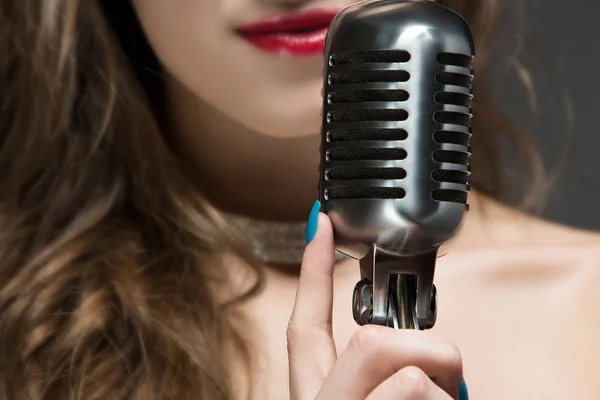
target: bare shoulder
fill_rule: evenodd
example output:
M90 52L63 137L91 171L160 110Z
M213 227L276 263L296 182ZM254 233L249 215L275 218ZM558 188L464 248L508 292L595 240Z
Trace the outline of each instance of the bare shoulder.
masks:
M473 224L467 225L465 236L471 243L470 247L483 248L495 248L501 250L518 250L527 249L531 251L563 251L573 256L600 254L600 231L591 231L565 225L543 219L511 208L492 201L487 201L480 208L472 220Z
M533 244L572 247L576 247L581 250L600 251L600 232L581 229L556 223L532 216L525 216L520 217L524 220L523 226L523 230Z
M443 257L436 271L440 296L439 329L456 342L464 356L466 370L474 398L499 399L509 398L530 399L557 399L561 398L596 399L600 384L594 372L600 370L600 313L596 312L600 300L600 233L582 230L547 221L494 204L485 218L471 218L459 243L447 256ZM501 389L497 384L497 376L504 377ZM490 387L498 387L497 391L490 393Z
M600 338L600 313L595 312L600 300L600 233L576 228L549 221L491 202L485 215L472 219L472 224L466 228L457 250L451 252L445 262L449 267L447 272L438 269L442 276L448 276L455 288L463 287L462 281L473 285L473 291L500 299L512 298L517 302L536 304L537 313L529 316L542 325L563 313L562 318L576 319L578 324L594 331ZM600 346L596 346L600 355Z

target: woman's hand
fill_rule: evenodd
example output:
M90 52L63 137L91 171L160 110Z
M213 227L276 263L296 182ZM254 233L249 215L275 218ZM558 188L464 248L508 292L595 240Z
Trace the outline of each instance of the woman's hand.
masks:
M291 400L399 400L403 399L442 400L458 399L462 376L462 363L459 351L453 344L426 332L411 330L396 330L386 327L370 325L359 328L345 350L337 357L332 332L333 270L334 262L334 249L332 227L328 217L316 211L308 228L318 220L318 228L304 255L295 305L288 327L288 344Z

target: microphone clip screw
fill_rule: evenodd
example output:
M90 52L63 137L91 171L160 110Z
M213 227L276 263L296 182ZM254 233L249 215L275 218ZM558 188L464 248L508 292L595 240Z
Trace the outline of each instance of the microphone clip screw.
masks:
M353 317L360 326L368 324L372 321L373 309L373 288L366 278L356 283L353 293Z

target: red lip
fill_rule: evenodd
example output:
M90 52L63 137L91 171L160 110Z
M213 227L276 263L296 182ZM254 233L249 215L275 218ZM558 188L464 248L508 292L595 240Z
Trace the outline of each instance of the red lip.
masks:
M243 26L236 31L252 45L264 51L279 54L287 54L297 56L306 56L323 55L326 36L329 25L340 10L313 10L303 13L289 14L276 16Z

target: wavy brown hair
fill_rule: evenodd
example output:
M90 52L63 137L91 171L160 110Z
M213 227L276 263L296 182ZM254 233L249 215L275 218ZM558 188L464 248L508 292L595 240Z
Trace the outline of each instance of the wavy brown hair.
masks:
M213 210L186 177L162 133L162 91L157 60L145 40L129 1L71 0L5 0L0 3L0 235L0 398L7 400L233 399L238 395L233 377L233 353L240 355L250 369L250 354L235 326L238 317L234 305L256 294L262 283L260 267L247 257L254 280L229 299L217 299L213 283L229 279L215 256L229 251L246 256ZM535 158L508 120L494 110L485 51L492 36L497 5L495 0L444 0L445 4L463 14L474 30L478 46L475 114L474 187L493 197L499 197L500 162L496 149L498 141L508 137L517 151Z

